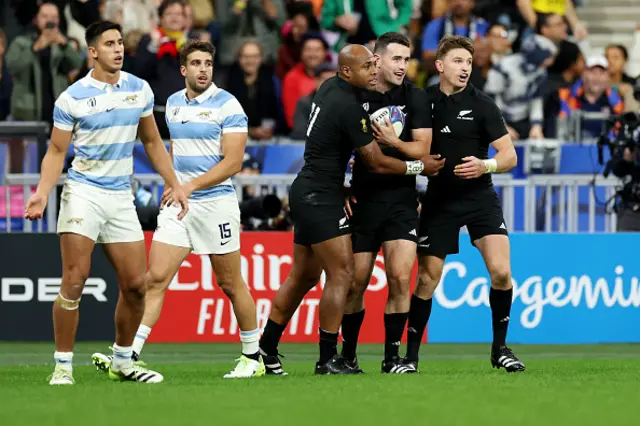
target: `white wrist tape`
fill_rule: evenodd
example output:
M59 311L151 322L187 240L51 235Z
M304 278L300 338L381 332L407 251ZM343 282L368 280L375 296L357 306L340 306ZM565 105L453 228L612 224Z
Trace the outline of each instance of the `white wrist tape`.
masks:
M495 159L486 159L488 160L483 160L485 164L486 168L485 173L495 173L497 169L497 160Z
M424 164L423 162L419 160L414 160L416 161L406 161L406 170L405 175L417 175L421 173L424 169Z

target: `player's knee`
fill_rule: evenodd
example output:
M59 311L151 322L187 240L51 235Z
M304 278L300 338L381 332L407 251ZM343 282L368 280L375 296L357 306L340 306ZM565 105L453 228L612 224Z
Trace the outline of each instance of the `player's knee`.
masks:
M395 274L388 277L389 293L388 298L391 300L408 300L410 297L410 284L411 274Z
M142 273L142 275L132 278L125 280L121 280L121 291L124 297L128 300L137 302L144 299L147 292L147 282L146 275Z
M489 271L491 280L492 287L498 289L503 289L505 290L511 288L511 273L510 268L506 265L499 266L495 266Z
M218 284L227 297L233 301L240 291L248 291L247 287L242 279L235 279L232 277L219 277L218 280Z
M85 282L88 278L88 271L84 268L74 265L72 265L64 268L63 274L62 287L60 292L65 298L75 300L81 297Z
M415 292L418 296L424 299L428 299L432 297L435 290L440 281L442 272L438 273L426 269L424 270L420 269L418 273L417 282Z

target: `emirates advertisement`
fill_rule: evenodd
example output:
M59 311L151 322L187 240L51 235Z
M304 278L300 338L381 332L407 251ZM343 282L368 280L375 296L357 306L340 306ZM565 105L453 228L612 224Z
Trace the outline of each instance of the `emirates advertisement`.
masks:
M208 257L191 254L184 262L169 287L160 319L149 338L149 342L238 342L239 330L230 302L218 286ZM292 264L293 234L286 232L244 232L241 239L242 274L256 302L259 328L264 328L271 309L271 301L291 270ZM383 257L379 254L365 298L366 314L359 341L363 343L384 343L383 313L388 292ZM291 320L283 337L282 342L317 342L318 328L318 310L325 276L307 295ZM152 233L146 233L147 250L151 246ZM416 271L414 267L413 286Z

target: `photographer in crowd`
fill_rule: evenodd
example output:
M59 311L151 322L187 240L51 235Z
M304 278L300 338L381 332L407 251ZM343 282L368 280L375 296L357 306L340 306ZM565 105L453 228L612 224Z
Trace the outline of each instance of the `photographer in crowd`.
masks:
M618 216L617 227L617 232L640 232L640 149L638 145L640 141L640 117L638 113L629 112L608 120L608 128L601 137L599 143L600 154L603 145L608 145L611 152L611 158L603 171L606 178L610 172L624 181L624 187L617 192L618 200L615 206L615 210ZM614 131L616 135L612 142L609 137Z

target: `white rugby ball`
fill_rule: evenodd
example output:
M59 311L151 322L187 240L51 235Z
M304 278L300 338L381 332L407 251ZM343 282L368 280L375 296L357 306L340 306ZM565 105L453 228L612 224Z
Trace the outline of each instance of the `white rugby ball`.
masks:
M404 128L405 124L406 116L404 112L397 106L388 106L379 109L370 115L370 119L380 125L386 125L384 120L389 120L391 123L396 134L399 138Z

